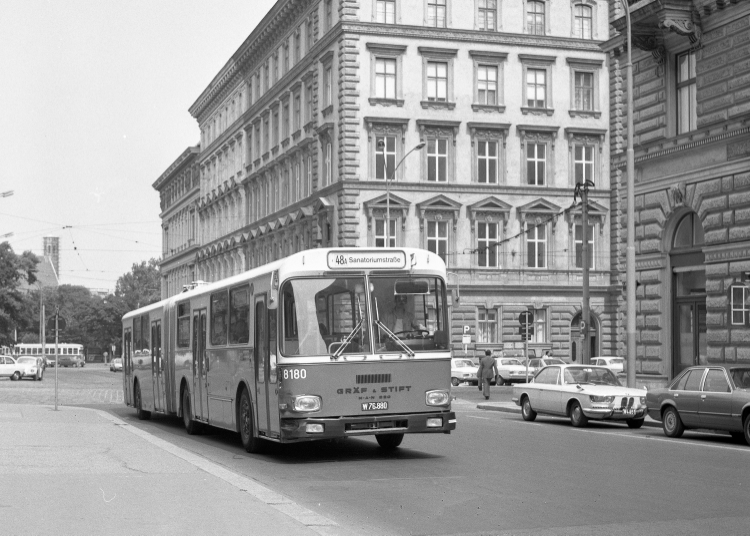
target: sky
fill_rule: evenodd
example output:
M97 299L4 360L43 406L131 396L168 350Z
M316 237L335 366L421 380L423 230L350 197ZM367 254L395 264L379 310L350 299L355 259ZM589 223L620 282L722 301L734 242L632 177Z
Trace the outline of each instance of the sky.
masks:
M44 235L60 237L60 283L113 291L118 278L131 270L133 264L162 255L159 196L152 185L186 148L199 143L199 126L188 110L276 1L272 0L1 0L0 11L0 193L14 191L12 196L0 197L0 242L8 241L17 254L28 250L41 256Z

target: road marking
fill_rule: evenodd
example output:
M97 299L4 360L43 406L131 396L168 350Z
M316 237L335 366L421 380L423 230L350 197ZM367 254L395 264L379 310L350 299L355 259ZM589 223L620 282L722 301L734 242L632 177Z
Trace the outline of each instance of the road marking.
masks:
M339 531L341 527L335 522L308 509L296 503L290 499L250 479L233 472L203 457L156 437L149 433L129 424L114 416L102 410L95 410L104 418L147 441L157 447L224 481L304 525L311 530L322 535L329 535L334 527Z
M672 438L647 435L624 434L615 432L608 432L592 430L584 430L573 428L572 431L580 433L585 433L607 435L611 435L624 438L646 440L660 441L672 443L679 445L686 445L706 447L724 450L729 450L750 453L750 448L742 446L735 447L703 443L694 441L689 438L679 439L681 438ZM691 432L691 433L709 436L713 436L715 434L700 432Z
M465 417L470 418L472 418L484 420L489 420L489 418L487 417L483 417L472 415L465 415Z

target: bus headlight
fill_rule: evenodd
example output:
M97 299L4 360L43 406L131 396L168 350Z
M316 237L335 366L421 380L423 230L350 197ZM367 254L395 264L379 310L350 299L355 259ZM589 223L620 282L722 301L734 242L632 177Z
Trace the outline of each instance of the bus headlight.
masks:
M450 396L448 391L444 390L435 390L431 391L426 391L426 405L431 406L446 406L450 404Z
M312 412L321 410L322 401L319 396L311 395L302 395L293 397L293 405L294 411L301 412Z

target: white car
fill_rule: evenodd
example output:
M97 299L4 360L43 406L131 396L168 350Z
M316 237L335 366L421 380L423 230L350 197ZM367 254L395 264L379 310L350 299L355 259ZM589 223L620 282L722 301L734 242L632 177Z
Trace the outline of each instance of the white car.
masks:
M598 356L600 357L591 357L590 364L594 366L603 366L608 368L616 374L625 372L625 359L620 357Z
M42 381L45 367L44 367L42 358L31 356L21 356L16 359L17 364L23 368L22 378L31 378L34 381Z
M586 365L551 365L541 369L533 380L526 384L514 385L512 399L517 405L521 406L523 420L533 421L539 413L570 418L572 426L585 427L590 419L625 421L629 428L641 428L647 411L645 389L622 387L615 374L609 368Z
M14 381L20 380L24 375L26 371L26 365L20 364L11 356L0 356L0 377L8 377Z
M122 359L120 358L113 358L110 364L110 371L117 372L117 371L121 371L123 370L123 366Z
M515 382L526 382L527 380L526 376L527 372L526 367L521 361L515 358L504 358L497 358L497 366L499 378L497 384L500 385L509 384ZM529 376L529 379L533 377L533 369L530 368L528 372Z
M463 382L468 382L476 384L478 381L477 375L478 367L468 358L455 358L451 360L451 385L456 386Z

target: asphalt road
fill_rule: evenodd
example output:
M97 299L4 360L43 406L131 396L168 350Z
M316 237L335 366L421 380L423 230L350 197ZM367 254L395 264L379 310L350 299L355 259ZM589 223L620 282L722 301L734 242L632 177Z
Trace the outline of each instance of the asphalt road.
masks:
M483 398L475 386L454 387L458 429L450 435L407 436L398 451L384 454L372 438L353 438L342 441L276 447L261 456L244 453L236 434L217 430L198 436L188 436L177 419L157 416L150 421L137 421L134 411L121 405L121 373L111 373L100 365L78 369L60 369L58 393L62 404L90 406L108 410L128 423L256 481L333 520L357 534L576 534L657 534L661 535L750 534L749 446L732 441L728 435L689 432L681 439L667 439L658 427L633 430L617 425L592 423L587 429L572 428L567 420L540 417L533 423L524 422L519 415L475 409ZM52 369L42 383L0 381L0 402L49 403L49 391L54 389ZM492 400L510 400L510 387L494 387Z

